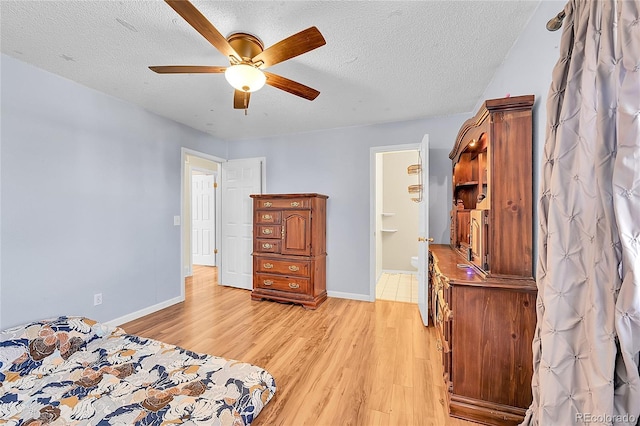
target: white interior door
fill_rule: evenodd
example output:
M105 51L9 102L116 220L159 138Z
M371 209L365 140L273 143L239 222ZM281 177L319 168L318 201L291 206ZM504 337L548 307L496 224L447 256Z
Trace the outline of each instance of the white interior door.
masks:
M428 283L429 279L428 272L428 254L429 232L429 136L425 135L420 145L419 154L421 158L422 169L421 174L423 191L422 200L419 204L418 244L418 306L424 325L428 325L428 301L429 297L428 290Z
M263 186L262 175L263 159L242 159L240 160L231 160L222 164L221 170L222 214L222 224L221 229L222 237L220 275L220 284L245 289L252 289L252 229L253 215L251 194L261 194Z
M191 219L192 229L191 239L192 245L192 263L198 265L216 266L215 245L215 176L212 174L206 174L193 170L191 191L192 193L192 221Z

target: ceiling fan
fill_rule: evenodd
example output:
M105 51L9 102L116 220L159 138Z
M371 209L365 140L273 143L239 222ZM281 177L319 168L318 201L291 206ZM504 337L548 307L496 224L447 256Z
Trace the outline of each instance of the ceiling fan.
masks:
M164 0L169 5L218 50L224 55L229 58L230 66L209 66L189 65L149 66L152 71L162 74L193 73L224 73L227 80L235 89L233 105L235 109L244 109L246 115L251 92L258 90L266 84L311 101L319 95L319 91L287 78L265 71L266 68L313 50L326 44L325 40L319 30L315 27L311 27L282 40L266 49L261 41L255 36L245 33L234 33L225 38L188 0Z

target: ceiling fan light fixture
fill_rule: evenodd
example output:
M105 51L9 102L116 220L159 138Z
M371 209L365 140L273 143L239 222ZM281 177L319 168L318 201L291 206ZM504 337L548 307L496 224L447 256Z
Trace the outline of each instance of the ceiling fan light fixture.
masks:
M229 84L237 90L245 92L253 92L258 90L263 87L266 81L266 76L260 69L248 64L236 64L228 67L225 72L225 77Z

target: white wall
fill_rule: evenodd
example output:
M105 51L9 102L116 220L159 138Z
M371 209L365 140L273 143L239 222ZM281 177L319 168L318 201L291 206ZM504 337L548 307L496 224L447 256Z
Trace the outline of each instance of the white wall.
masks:
M485 99L501 97L507 95L535 94L534 122L535 194L537 194L537 171L544 141L545 104L552 68L558 58L559 33L549 33L545 27L546 21L557 14L565 4L560 1L543 1L491 82L474 110L468 113L444 117L433 117L413 121L337 129L230 143L229 158L265 156L270 165L267 175L270 192L320 192L329 195L327 234L327 290L368 296L369 286L369 155L369 147L396 144L419 143L425 133L430 133L430 231L436 243L449 243L449 218L451 186L451 162L448 156L458 131L463 122L473 114Z
M419 144L425 134L429 133L432 148L448 148L447 155L452 146L460 126L470 115L466 114L443 117L433 117L421 120L328 130L229 143L229 159L262 156L268 158L267 180L270 193L318 192L329 196L327 210L327 288L329 292L337 292L368 297L370 289L370 234L370 147L400 144ZM437 219L438 215L448 218L448 209L434 211L430 222L436 237L444 232L431 222L440 224L447 219ZM430 156L430 162L451 164L448 156L439 152ZM435 181L447 181L451 178L439 178ZM448 200L442 204L449 206Z
M172 217L180 211L180 146L226 158L235 158L265 156L269 164L267 175L270 192L320 192L329 195L327 235L328 255L328 290L359 295L369 294L369 147L420 142L424 133L430 133L430 228L436 243L448 243L451 163L448 154L461 124L475 112L403 122L339 129L229 143L224 142L128 104L2 55L1 66L2 114L0 174L0 327L7 327L31 319L62 314L80 314L107 321L180 295L179 229L172 226ZM546 121L545 103L552 69L558 58L559 32L549 33L543 25L563 8L565 1L543 1L477 104L485 99L535 93L534 122L535 196ZM102 291L105 304L92 307L93 293Z
M180 228L173 225L173 216L180 214L181 146L226 158L226 143L137 107L26 64L3 54L1 60L2 153L0 166L2 203L0 217L2 312L1 329L32 320L59 315L83 315L102 321L107 321L181 296L182 285L180 266ZM103 294L103 305L93 307L93 294L99 292Z
M419 184L418 175L408 175L407 167L418 162L418 151L407 151L383 153L383 201L382 212L394 214L392 216L382 217L382 228L397 230L394 232L382 232L382 269L390 271L415 271L410 262L411 256L418 256L418 245L417 241L418 229L418 204L410 199L418 195L408 193L408 185Z
M539 193L539 173L545 140L546 120L546 105L553 67L559 59L559 46L562 29L555 32L548 31L545 26L547 21L563 10L566 1L545 0L541 2L536 11L516 42L484 93L478 105L485 99L503 97L507 94L513 96L531 94L535 95L535 102L533 110L533 155L534 163L533 174L534 196L533 236L534 250L533 256L534 262L537 258L537 245L538 217L537 212Z

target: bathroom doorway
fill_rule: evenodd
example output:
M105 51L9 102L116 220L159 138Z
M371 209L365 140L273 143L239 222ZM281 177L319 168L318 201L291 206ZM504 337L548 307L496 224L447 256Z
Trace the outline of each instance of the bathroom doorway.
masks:
M420 182L419 174L414 173L415 165L420 164L420 152L417 146L402 146L375 153L375 279L375 299L412 303L418 303L418 245L419 193L413 191Z

